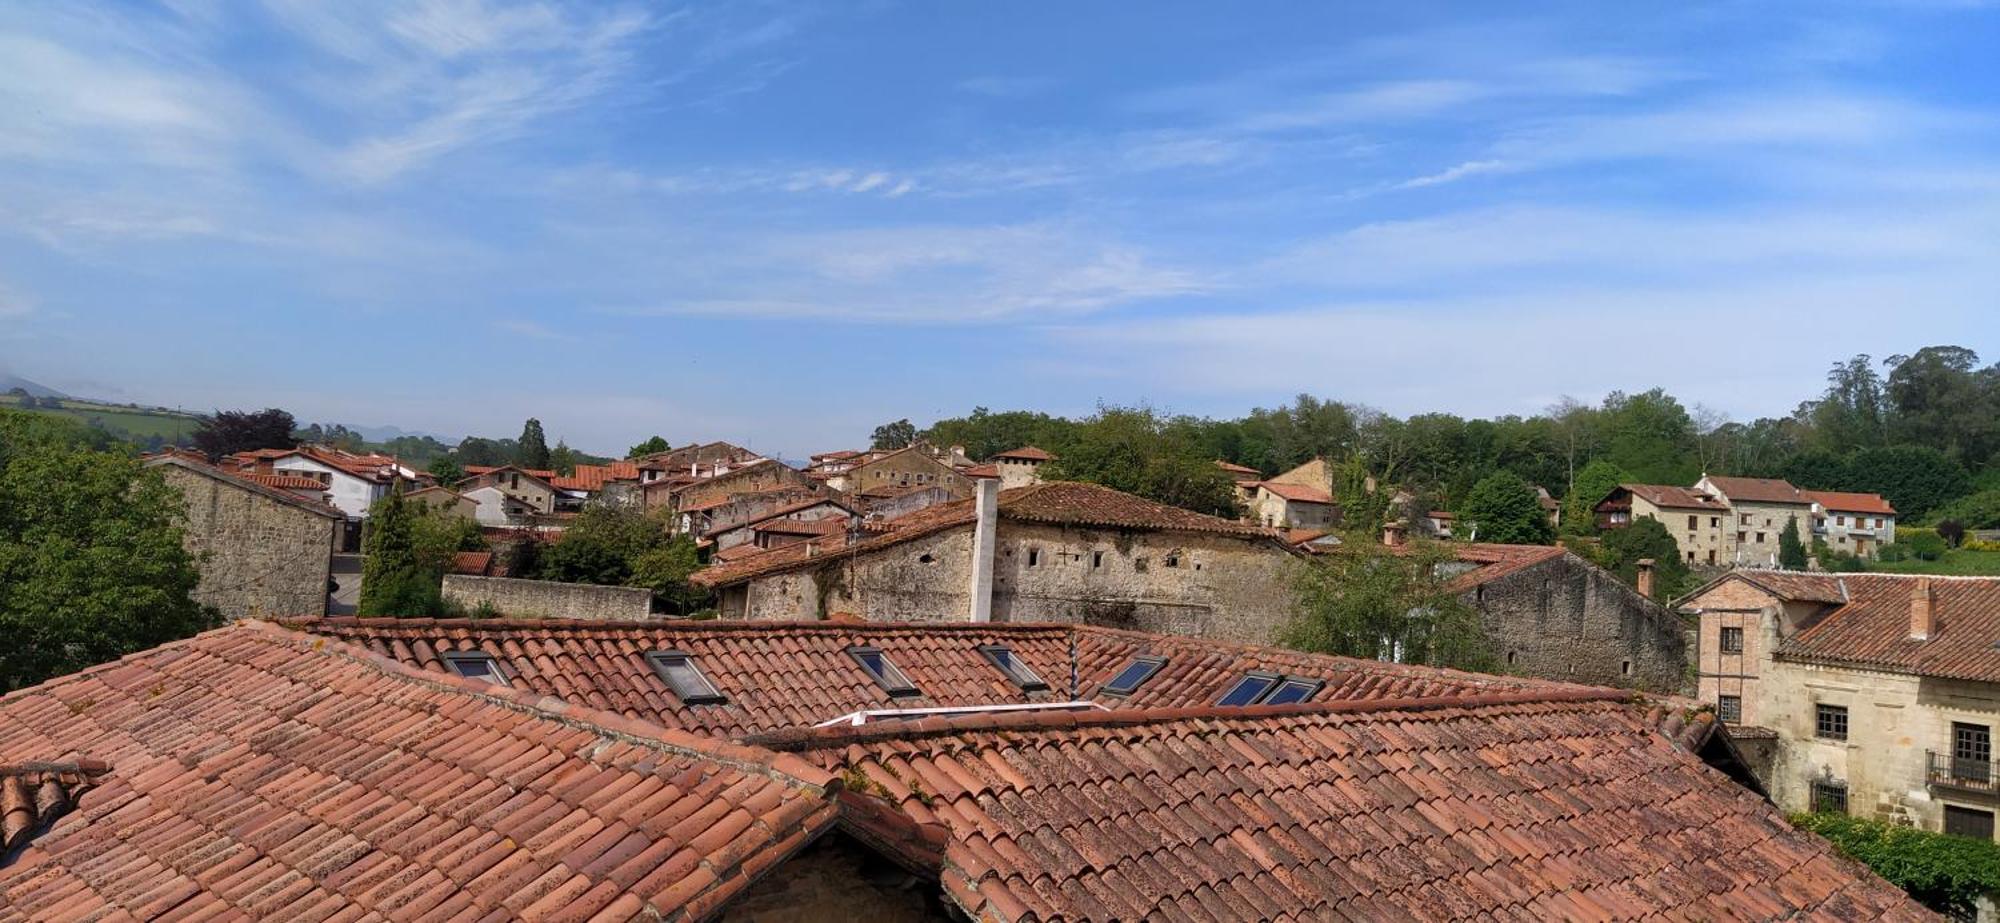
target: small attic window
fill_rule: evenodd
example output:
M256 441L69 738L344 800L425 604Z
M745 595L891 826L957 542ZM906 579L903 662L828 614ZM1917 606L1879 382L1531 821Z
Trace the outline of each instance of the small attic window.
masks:
M1220 698L1216 705L1227 707L1248 706L1258 701L1275 685L1281 680L1277 674L1253 671L1245 675Z
M686 705L724 704L728 698L720 693L687 653L672 650L649 652L646 656L647 663Z
M1104 684L1100 691L1104 694L1113 695L1129 695L1165 665L1167 659L1156 656L1136 657L1108 682Z
M508 686L509 684L494 658L487 654L475 651L444 652L442 658L446 666L459 676L483 681L497 685Z
M1050 687L1005 645L989 644L980 646L978 650L1013 682L1025 691L1045 691Z
M923 694L881 650L871 647L854 647L847 649L850 656L890 695L895 697L914 696Z
M1318 692L1325 685L1323 680L1294 677L1287 677L1258 704L1267 705L1280 705L1300 703L1308 700Z

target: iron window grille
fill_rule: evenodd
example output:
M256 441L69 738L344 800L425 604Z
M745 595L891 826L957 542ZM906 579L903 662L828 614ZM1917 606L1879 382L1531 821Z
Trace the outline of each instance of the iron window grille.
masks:
M1815 719L1815 736L1822 739L1840 741L1848 740L1848 710L1844 706L1817 704Z

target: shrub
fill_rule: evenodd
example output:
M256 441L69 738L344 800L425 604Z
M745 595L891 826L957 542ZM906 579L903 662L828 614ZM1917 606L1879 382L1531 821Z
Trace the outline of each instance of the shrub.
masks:
M1935 561L1941 558L1948 549L1947 543L1937 532L1928 530L1911 530L1913 531L1902 544L1906 544L1911 555L1923 561Z
M1966 531L1965 526L1956 520L1944 519L1937 523L1935 528L1940 537L1944 539L1949 546L1956 548L1962 545Z
M1826 838L1843 854L1861 862L1929 908L1952 917L1969 919L1981 895L2000 889L2000 846L1990 841L1935 833L1875 820L1830 813L1793 815L1793 824Z

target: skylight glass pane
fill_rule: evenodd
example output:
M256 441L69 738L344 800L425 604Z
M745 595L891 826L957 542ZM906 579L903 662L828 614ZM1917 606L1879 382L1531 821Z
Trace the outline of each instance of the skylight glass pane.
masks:
M1000 645L986 645L979 648L1010 680L1024 689L1031 691L1048 689L1048 685L1023 661L1008 648Z
M1323 684L1321 681L1288 678L1275 689L1261 704L1274 705L1293 704L1305 701L1317 692Z
M875 648L851 648L847 651L877 683L893 696L915 695L922 694L884 654Z
M1258 700L1278 679L1273 676L1253 673L1245 676L1223 696L1217 704L1226 707L1250 705Z
M445 656L445 663L457 675L500 685L507 685L503 674L499 670L496 662L489 656L481 654L457 654Z
M1160 658L1136 658L1123 669L1104 687L1104 691L1113 694L1127 694L1133 691L1164 664L1164 660Z
M727 700L706 677L688 654L675 651L650 653L647 657L648 661L659 675L686 704L716 704Z

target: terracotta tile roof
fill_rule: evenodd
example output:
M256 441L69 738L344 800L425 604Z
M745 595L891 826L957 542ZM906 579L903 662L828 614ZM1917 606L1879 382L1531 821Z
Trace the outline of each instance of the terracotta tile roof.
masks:
M1286 543L1295 546L1307 544L1331 534L1328 530L1321 529L1289 528L1284 531L1283 536Z
M1165 635L1056 624L879 623L860 625L716 621L680 623L641 622L580 624L571 621L372 619L344 617L291 622L301 630L350 641L428 671L444 671L441 652L480 650L507 662L520 687L642 720L709 733L735 735L815 723L858 710L1062 701L1070 699L1070 649L1075 640L1078 695L1117 708L1210 705L1246 671L1257 669L1326 680L1315 701L1429 695L1470 691L1577 688L1552 682L1400 665ZM646 665L644 653L658 650L690 652L710 681L729 699L726 704L687 706ZM855 645L878 647L920 688L921 696L892 697L861 671L845 650ZM1052 688L1028 693L1009 681L976 649L983 644L1005 644ZM1165 656L1166 664L1131 696L1102 695L1100 687L1137 655Z
M1335 501L1328 491L1304 485L1266 481L1257 482L1258 488L1269 492L1291 502L1331 504Z
M545 481L551 480L557 477L556 471L546 469L529 469L514 465L487 466L473 465L465 466L462 470L469 476L474 477L505 470L513 470L536 477Z
M1806 505L1810 501L1794 486L1782 479L1712 476L1706 478L1713 488L1731 501L1794 504Z
M1447 587L1454 591L1461 592L1561 557L1566 554L1566 550L1558 546L1524 545L1486 543L1453 543L1449 546L1457 561L1477 565L1473 569L1455 578Z
M998 513L1002 520L1069 527L1200 533L1276 540L1276 533L1262 526L1213 517L1166 505L1098 485L1078 482L1053 481L1000 491ZM692 581L706 586L722 586L807 563L812 557L861 554L954 528L969 526L974 520L974 500L966 499L935 505L896 519L891 532L842 547L817 546L808 551L803 545L789 557L756 559L707 568L693 575Z
M1898 513L1887 500L1878 494L1828 491L1802 490L1802 494L1809 500L1818 504L1829 511L1859 513L1874 515L1894 516Z
M0 765L0 859L24 844L40 830L52 824L70 811L78 798L109 769L102 761L85 758L58 762L38 761ZM0 910L5 910L5 903L0 901Z
M1837 604L1845 602L1847 597L1843 581L1839 575L1744 568L1730 572L1689 593L1682 599L1682 603L1691 602L1723 582L1734 580L1746 581L1786 600Z
M489 551L462 551L454 553L450 572L461 575L484 576L489 575L495 555Z
M753 743L796 751L851 781L842 797L846 829L913 866L937 869L945 897L971 920L1448 919L1935 919L1904 893L1790 824L1768 802L1709 769L1656 730L1657 716L1604 690L1277 707L976 715L792 732L753 739Z
M999 478L1000 474L997 464L988 462L963 468L961 473L970 478Z
M151 455L143 461L147 467L171 466L206 476L253 492L279 503L329 518L345 518L343 514L323 499L313 500L292 492L265 484L261 479L247 476L248 472L228 470L190 459L182 453Z
M266 474L249 471L231 472L236 477L269 487L282 490L306 490L327 491L327 486L315 478L301 475L275 474Z
M848 531L849 524L846 518L837 516L814 520L791 519L774 517L762 520L750 527L757 532L793 535L812 535L816 536L842 534Z
M1254 477L1261 477L1261 473L1258 469L1218 459L1214 465L1232 474L1246 475Z
M0 763L83 751L110 764L68 813L0 869L0 918L28 920L139 919L407 920L704 918L838 819L838 779L798 758L652 726L528 692L411 668L338 642L255 623L241 623L0 697Z
M1687 488L1669 485L1621 484L1622 488L1658 507L1665 509L1689 509L1713 512L1727 512L1728 505L1713 495Z
M994 454L991 459L1005 459L1046 462L1055 459L1054 455L1037 447L1030 445Z
M1927 576L1892 574L1847 574L1836 578L1847 600L1780 645L1779 656L1789 660L1859 664L1924 676L1991 682L2000 682L2000 578ZM1910 638L1912 598L1921 585L1930 587L1934 629L1926 641Z

